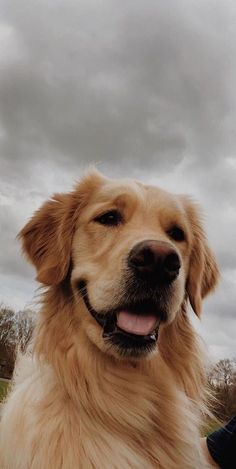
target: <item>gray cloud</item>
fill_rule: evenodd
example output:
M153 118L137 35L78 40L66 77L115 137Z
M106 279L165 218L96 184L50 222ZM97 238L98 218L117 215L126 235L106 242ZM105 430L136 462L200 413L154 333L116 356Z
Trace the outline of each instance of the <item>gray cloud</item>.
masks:
M91 160L121 162L127 166L135 163L145 167L148 160L150 167L155 166L163 171L179 163L184 156L190 155L198 166L200 159L210 164L227 152L231 154L235 143L232 124L235 110L232 100L235 72L233 57L236 34L232 27L235 10L233 4L216 1L214 9L209 2L176 1L174 9L171 1L148 1L144 9L142 1L129 1L122 5L112 2L42 2L35 4L23 1L20 10L17 1L3 3L3 35L8 37L9 46L18 45L19 58L5 65L1 74L1 105L3 133L3 154L14 161L14 165L20 172L22 158L30 167L37 158L46 159L52 154L58 164L63 166L66 157L71 165Z
M53 2L49 0L38 2L0 0L1 11L0 28L0 122L1 232L0 275L2 300L20 308L32 298L35 287L32 270L20 256L15 236L34 210L54 191L70 189L74 180L79 177L88 163L94 162L108 175L137 177L175 192L191 192L204 207L207 231L221 267L223 280L222 286L211 302L206 304L207 327L215 329L216 316L219 326L223 313L226 333L230 343L236 322L234 309L236 261L234 243L236 236L236 183L235 134L236 114L235 90L236 68L235 50L236 38L236 8L234 2L202 0L196 2L192 0L130 1L123 2L86 0ZM209 340L214 350L223 350L223 345L210 334Z

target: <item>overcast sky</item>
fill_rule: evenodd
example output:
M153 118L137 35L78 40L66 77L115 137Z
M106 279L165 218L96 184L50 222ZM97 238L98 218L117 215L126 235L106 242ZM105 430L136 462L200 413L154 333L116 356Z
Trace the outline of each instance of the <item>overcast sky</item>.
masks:
M53 192L68 190L89 164L94 163L107 175L136 177L174 192L186 192L192 194L203 206L207 232L221 268L222 280L217 292L205 302L200 329L214 359L235 356L236 316L236 129L236 2L232 0L88 0L0 0L0 218L0 300L18 310L33 304L37 285L33 280L34 272L21 256L15 236L36 208Z

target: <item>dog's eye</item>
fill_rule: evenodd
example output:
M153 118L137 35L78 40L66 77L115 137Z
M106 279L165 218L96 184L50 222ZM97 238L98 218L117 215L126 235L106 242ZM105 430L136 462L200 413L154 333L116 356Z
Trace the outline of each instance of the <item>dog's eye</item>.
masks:
M94 220L94 221L103 225L111 226L115 226L119 225L122 221L122 217L119 211L115 210L111 210L111 211L106 212L101 215L97 216Z
M171 229L167 231L167 233L173 240L178 241L184 241L185 239L185 234L183 230L179 227L176 225L172 227L171 228Z

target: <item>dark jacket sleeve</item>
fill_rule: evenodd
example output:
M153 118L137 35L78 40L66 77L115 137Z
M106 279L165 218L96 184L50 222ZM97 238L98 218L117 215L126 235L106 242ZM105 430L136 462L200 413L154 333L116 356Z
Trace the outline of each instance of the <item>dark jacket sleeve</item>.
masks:
M236 415L227 425L212 433L207 437L207 443L208 449L212 457L219 466L223 469L236 469Z

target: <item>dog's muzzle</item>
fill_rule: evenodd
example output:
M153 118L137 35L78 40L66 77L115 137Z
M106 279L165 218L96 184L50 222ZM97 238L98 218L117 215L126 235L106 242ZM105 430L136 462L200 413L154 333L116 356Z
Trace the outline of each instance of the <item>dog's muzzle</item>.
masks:
M152 350L155 346L158 338L158 333L161 322L166 320L166 314L160 310L156 303L152 301L139 301L121 305L115 309L101 313L98 313L92 306L89 300L86 283L85 281L80 281L78 287L87 309L102 329L102 335L105 341L115 346L120 355L129 356L136 356L146 354Z
M129 298L129 303L124 299L115 309L107 311L97 312L92 306L89 299L87 288L86 281L82 280L78 283L78 287L88 310L98 324L102 327L104 340L116 347L120 354L124 355L135 356L150 352L154 347L158 338L158 333L161 322L166 321L168 315L166 311L166 301L163 302L164 292L170 293L171 285L178 276L181 265L179 257L172 245L168 243L152 240L148 240L136 244L131 250L128 256L126 270L128 272L123 291L129 292L124 297Z

